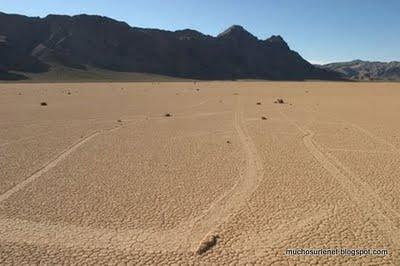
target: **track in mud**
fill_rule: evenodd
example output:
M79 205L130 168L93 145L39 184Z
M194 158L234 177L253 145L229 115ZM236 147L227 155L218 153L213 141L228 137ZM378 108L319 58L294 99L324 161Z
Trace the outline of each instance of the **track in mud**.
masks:
M217 235L217 230L219 226L228 220L230 216L240 209L246 201L257 188L263 177L263 168L255 146L246 128L243 116L243 107L238 97L234 115L234 128L240 140L246 163L240 177L231 189L222 195L216 200L199 216L191 220L184 222L176 228L167 231L135 230L113 230L89 228L70 225L52 225L14 219L0 219L0 239L4 241L14 240L36 245L59 245L67 247L127 249L127 247L135 250L164 251L179 250L196 252L210 236ZM19 191L56 166L80 147L101 133L96 132L75 144L60 154L53 160L24 181L0 196L0 202L6 200L13 194ZM121 127L117 127L107 131L111 133Z
M304 146L310 153L321 165L325 169L334 177L347 193L349 197L357 206L368 219L375 221L374 223L377 227L393 245L398 251L400 248L400 214L381 198L377 194L371 186L362 181L336 158L328 152L324 151L322 147L313 140L314 132L301 126L287 115L281 110L279 110L282 117L304 134L303 139ZM348 124L360 130L373 139L391 147L395 153L398 149L390 143L374 135L370 132L354 124L343 121L342 123Z

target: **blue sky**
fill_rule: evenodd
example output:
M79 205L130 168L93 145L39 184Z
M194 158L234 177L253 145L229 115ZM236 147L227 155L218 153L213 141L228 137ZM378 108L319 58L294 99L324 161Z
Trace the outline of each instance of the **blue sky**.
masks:
M293 50L298 51L306 60L323 63L356 59L388 61L400 60L400 0L394 0L250 0L246 1L236 0L142 0L83 0L79 1L67 0L0 0L0 11L8 13L16 13L34 16L45 16L49 14L79 14L83 13L103 15L124 21L133 26L157 28L172 30L188 28L195 29L207 34L216 35L231 25L239 24L262 40L273 34L281 34Z

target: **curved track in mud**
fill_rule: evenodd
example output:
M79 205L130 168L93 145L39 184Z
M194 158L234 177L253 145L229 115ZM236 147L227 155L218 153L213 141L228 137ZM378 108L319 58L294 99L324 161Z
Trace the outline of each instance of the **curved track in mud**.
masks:
M68 247L126 249L127 247L134 250L165 251L182 250L195 252L210 235L218 234L218 227L225 222L243 206L246 201L257 188L264 175L263 167L255 146L246 128L243 115L243 107L238 97L234 117L234 128L239 138L245 157L245 167L241 173L240 177L231 189L227 191L216 200L199 216L191 220L184 222L176 228L164 231L153 230L112 230L82 227L72 225L54 224L45 224L15 219L0 219L0 240L7 241L11 239L37 245L59 245ZM19 191L56 166L80 147L101 133L97 132L80 141L61 153L57 157L24 181L0 196L0 202L6 200L13 194ZM121 127L117 127L107 131L111 133Z

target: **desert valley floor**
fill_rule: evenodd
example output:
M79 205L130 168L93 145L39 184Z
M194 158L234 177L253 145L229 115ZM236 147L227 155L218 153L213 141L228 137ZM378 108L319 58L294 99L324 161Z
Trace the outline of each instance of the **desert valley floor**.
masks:
M400 265L400 84L391 83L279 82L149 82L145 83L21 84L0 84L0 264L150 264L242 264L279 265L346 264ZM291 248L355 248L388 249L388 256L290 256L284 253ZM281 97L285 104L273 103Z

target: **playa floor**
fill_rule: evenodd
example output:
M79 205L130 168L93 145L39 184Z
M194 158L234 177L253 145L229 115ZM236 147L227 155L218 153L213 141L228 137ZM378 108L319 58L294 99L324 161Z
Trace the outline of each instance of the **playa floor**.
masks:
M357 264L400 265L400 84L391 83L279 82L180 82L48 84L0 84L0 264L151 264L265 264L270 265ZM302 249L370 250L370 255L345 254L318 256L292 255ZM283 104L275 102L282 98Z

